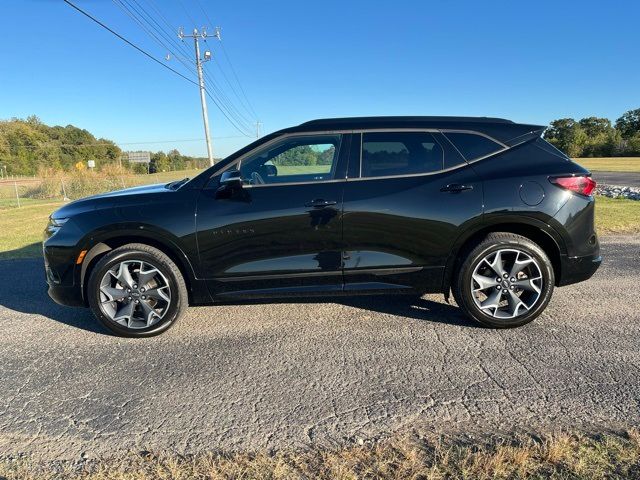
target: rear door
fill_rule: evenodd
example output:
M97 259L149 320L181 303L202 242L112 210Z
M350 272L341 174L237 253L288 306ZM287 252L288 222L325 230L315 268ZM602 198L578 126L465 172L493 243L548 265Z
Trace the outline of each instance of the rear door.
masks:
M226 297L283 295L297 293L312 293L318 291L338 291L342 289L342 200L345 178L347 145L340 134L288 135L270 143L241 159L239 163L230 167L241 171L244 186L232 195L220 196L217 187L217 179L213 179L211 187L203 190L198 202L197 221L197 238L202 271L207 280L212 296Z
M424 292L441 290L445 262L461 228L465 223L480 219L482 215L482 185L472 169L453 146L441 133L434 131L370 131L354 136L351 155L360 157L360 162L350 164L349 177L344 194L344 262L345 290L403 290L411 288Z

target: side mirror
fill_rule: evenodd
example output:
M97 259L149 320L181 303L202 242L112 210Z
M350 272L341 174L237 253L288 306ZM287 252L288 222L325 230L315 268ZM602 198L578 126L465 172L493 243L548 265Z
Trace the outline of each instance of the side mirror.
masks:
M224 171L220 179L220 187L234 187L241 186L242 184L241 171L237 170Z
M219 182L219 186L215 193L215 198L220 199L229 199L237 196L244 191L242 184L241 172L238 170L230 170L222 173Z

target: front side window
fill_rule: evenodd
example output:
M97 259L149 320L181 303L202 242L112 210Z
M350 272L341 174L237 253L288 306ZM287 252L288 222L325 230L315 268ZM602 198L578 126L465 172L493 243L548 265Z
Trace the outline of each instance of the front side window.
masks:
M244 183L252 185L286 183L298 183L324 181L333 179L338 157L341 135L314 135L289 137L258 152L241 161L240 168L241 175Z
M484 136L472 133L454 132L444 132L445 135L465 158L468 162L497 152L503 149L503 146Z
M443 150L430 132L372 132L363 134L362 143L362 154L361 177L375 177L405 175L435 172L443 169Z

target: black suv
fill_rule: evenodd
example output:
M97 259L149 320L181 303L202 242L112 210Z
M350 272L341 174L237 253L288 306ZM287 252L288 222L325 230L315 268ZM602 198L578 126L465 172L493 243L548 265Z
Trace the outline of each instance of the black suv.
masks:
M541 313L550 300L553 288L588 279L600 265L599 244L594 229L594 182L587 171L541 138L544 127L494 118L435 117L378 117L315 120L265 136L190 180L116 191L72 202L53 213L45 233L44 256L50 296L60 304L91 307L98 319L116 334L139 337L157 334L169 328L188 305L279 297L378 294L452 293L463 312L488 327L515 327L531 321Z

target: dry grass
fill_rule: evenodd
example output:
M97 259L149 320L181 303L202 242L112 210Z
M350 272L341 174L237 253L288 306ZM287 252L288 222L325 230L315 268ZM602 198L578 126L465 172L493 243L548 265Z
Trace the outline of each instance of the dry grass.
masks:
M104 480L199 479L393 479L504 479L537 478L567 479L640 478L640 433L635 429L622 434L600 434L560 433L541 436L531 435L506 438L493 438L472 442L462 437L425 437L416 432L400 435L373 445L350 446L339 449L313 449L301 452L253 453L205 453L194 456L181 456L166 454L133 454L125 458L93 462L40 464L30 462L26 459L0 461L0 478L15 479L81 479Z
M640 172L640 157L603 157L599 158L577 158L573 160L591 171L601 171L624 172Z

